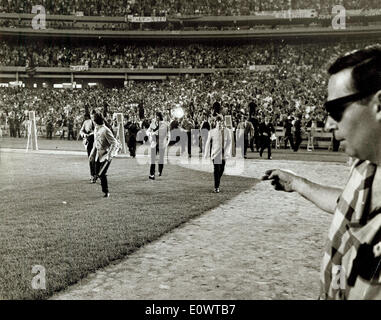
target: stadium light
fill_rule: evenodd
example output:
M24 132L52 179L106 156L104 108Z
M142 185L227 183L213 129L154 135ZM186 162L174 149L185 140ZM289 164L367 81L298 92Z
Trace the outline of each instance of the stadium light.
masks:
M174 117L179 119L183 117L184 115L184 111L182 107L179 106L175 108L172 113Z

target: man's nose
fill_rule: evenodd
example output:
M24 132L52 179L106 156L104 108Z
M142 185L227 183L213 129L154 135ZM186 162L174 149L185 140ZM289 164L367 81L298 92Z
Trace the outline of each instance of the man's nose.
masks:
M329 116L328 117L325 124L324 129L325 132L330 132L335 130L336 128L337 130L337 122Z

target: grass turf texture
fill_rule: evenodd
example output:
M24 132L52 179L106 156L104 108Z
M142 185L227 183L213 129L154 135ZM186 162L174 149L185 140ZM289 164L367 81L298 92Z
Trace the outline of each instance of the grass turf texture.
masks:
M222 177L221 194L213 194L213 174L190 170L172 165L165 165L163 176L154 181L148 180L148 165L140 165L133 159L114 159L108 173L111 198L103 199L100 184L88 184L88 164L85 156L66 156L16 153L1 153L0 155L0 288L0 299L44 299L74 283L97 269L126 256L145 244L151 242L172 229L237 195L255 184L258 180L239 177ZM46 290L33 290L31 284L33 276L31 267L35 265L43 265L46 269Z

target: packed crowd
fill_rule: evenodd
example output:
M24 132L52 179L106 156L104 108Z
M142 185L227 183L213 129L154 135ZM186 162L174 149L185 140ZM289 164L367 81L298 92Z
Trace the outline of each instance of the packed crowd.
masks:
M196 126L213 113L213 105L217 102L221 104L222 113L232 115L233 128L237 126L243 115L249 116L249 103L253 104L257 116L270 116L274 125L282 125L282 121L289 116L297 117L301 114L306 122L312 118L322 124L325 118L325 113L321 107L324 91L324 76L318 75L313 77L309 76L310 69L306 67L295 69L297 74L290 74L287 68L278 69L268 72L242 72L204 76L197 78L183 77L161 82L137 83L121 89L108 89L102 88L94 89L70 90L11 88L0 88L1 99L0 106L2 124L8 123L10 119L18 118L20 123L26 125L27 115L27 110L37 110L38 125L46 125L48 121L55 123L56 127L61 126L70 118L74 128L81 124L85 112L96 109L107 114L111 123L113 121L112 116L115 112L121 112L130 118L135 114L142 121L153 118L157 110L162 111L167 120L172 119L176 108L181 107Z
M123 45L119 44L92 46L75 46L75 44L41 43L37 42L13 44L3 41L0 45L0 66L68 67L72 65L87 65L91 68L132 68L136 69L149 68L246 68L256 65L309 65L315 67L321 66L328 61L333 54L349 51L371 43L370 41L362 41L354 43L336 43L323 45L316 43L292 45L270 43L238 45L189 44L168 46L162 45Z
M252 110L260 118L267 116L275 126L280 125L289 117L301 118L303 126L314 120L318 126L323 126L327 114L322 106L326 96L326 67L330 62L328 58L359 47L363 47L368 43L359 42L351 44L319 45L280 46L273 49L279 52L288 52L284 55L280 54L274 68L264 71L251 71L247 69L230 69L223 71L217 71L213 74L196 76L186 75L163 81L139 82L131 83L123 88L88 88L75 90L44 88L39 89L19 88L0 88L0 127L9 127L9 121L27 125L27 110L36 110L38 125L43 126L48 124L58 128L69 122L75 133L83 121L84 114L96 108L107 115L110 122L114 113L121 112L128 118L135 116L143 122L154 118L156 111L162 111L168 121L174 117L174 110L181 106L187 116L196 126L213 113L213 107L217 102L221 105L222 113L232 115L233 128L237 126L242 117L252 115Z
M39 4L44 6L48 15L49 14L70 15L76 12L82 12L87 16L115 16L134 15L143 16L182 15L245 15L254 14L261 11L266 11L287 10L291 7L293 9L315 9L324 12L328 12L335 5L342 4L348 9L357 9L380 8L380 4L378 0L276 0L200 0L191 1L179 0L117 0L113 1L97 0L42 0L38 1L32 0L0 0L0 12L5 13L31 13L32 6Z

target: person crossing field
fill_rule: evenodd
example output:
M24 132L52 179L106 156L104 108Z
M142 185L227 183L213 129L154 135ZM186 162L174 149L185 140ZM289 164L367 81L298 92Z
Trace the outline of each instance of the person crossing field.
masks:
M94 116L95 129L94 132L94 144L93 149L90 156L90 161L95 161L95 174L96 172L95 180L99 177L101 181L102 191L104 193L104 197L107 198L110 196L107 177L107 172L110 166L113 155L117 152L118 146L118 142L109 128L105 124L103 116L99 113L95 113Z

